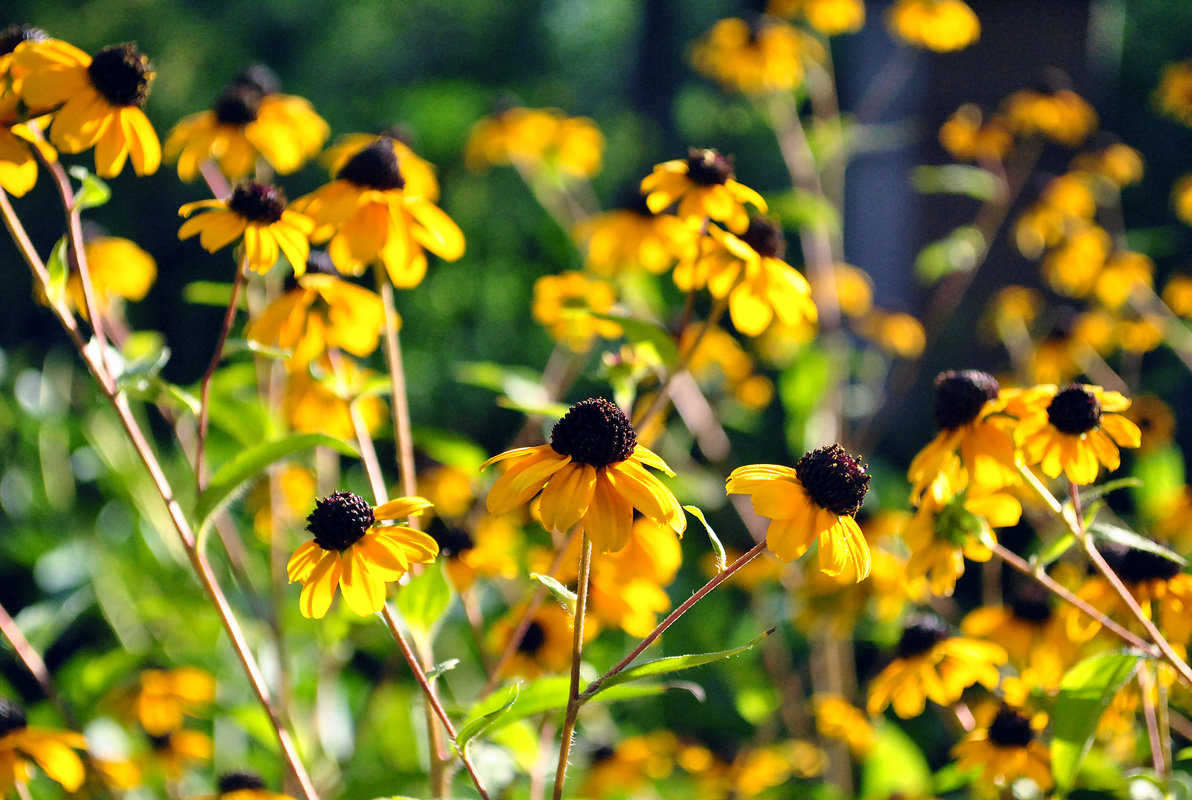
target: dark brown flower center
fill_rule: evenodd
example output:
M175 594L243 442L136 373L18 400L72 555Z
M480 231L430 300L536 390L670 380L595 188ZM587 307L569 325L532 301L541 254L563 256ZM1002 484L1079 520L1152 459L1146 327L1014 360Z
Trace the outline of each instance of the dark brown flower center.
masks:
M87 70L92 86L113 106L142 106L146 100L155 75L151 64L147 57L140 53L132 43L108 46L94 56Z
M597 765L608 761L614 757L616 753L615 747L605 744L594 749L591 754L590 761L590 765Z
M573 405L564 417L555 424L550 435L550 446L557 454L571 456L573 461L599 468L624 461L632 455L637 442L636 434L629 419L616 405L603 398L592 398Z
M912 658L928 652L937 644L948 637L948 632L943 622L936 617L928 616L915 618L910 625L905 628L898 644L898 653L900 658Z
M1012 616L1019 621L1035 625L1045 625L1052 617L1052 611L1046 590L1034 584L1021 584L1015 588L1013 595L1010 599L1010 608Z
M7 700L0 700L0 737L25 728L27 724L25 712L19 705Z
M282 189L266 184L262 184L251 181L244 181L235 188L227 206L230 210L249 221L270 224L277 222L281 219L286 206L286 198Z
M807 453L795 463L796 476L815 504L836 514L852 516L860 509L869 486L870 476L864 471L867 467L845 452L840 444L832 444Z
M440 556L447 557L457 556L475 547L475 542L465 530L447 525L440 517L435 516L427 527L427 534L431 536L439 546Z
M625 192L619 199L618 207L631 212L645 218L652 218L656 215L649 208L646 202L646 196L635 188Z
M145 733L153 750L157 752L164 752L170 749L172 742L171 733L156 735Z
M387 136L382 138L352 156L337 173L337 179L349 181L357 186L385 191L404 188L405 184L393 146Z
M50 38L46 32L38 28L25 24L9 26L0 32L0 55L5 55L13 52L18 45L25 41L44 41Z
M213 112L218 122L222 124L243 127L257 120L260 104L264 95L254 86L243 84L235 84L224 89L213 105Z
M372 508L363 498L350 492L337 491L327 497L316 501L316 507L308 516L306 529L311 533L317 545L325 550L336 550L343 552L362 537L373 526L375 519Z
M1182 572L1180 564L1157 553L1112 543L1098 544L1098 549L1112 569L1125 582L1135 584L1153 580L1170 580Z
M782 229L775 223L763 217L751 217L746 231L739 237L761 256L783 259L785 255L786 242Z
M1034 731L1031 726L1029 718L1004 705L998 712L988 729L988 737L990 742L1001 747L1026 747L1034 740Z
M975 420L984 404L996 398L999 392L999 384L990 374L974 370L948 371L939 374L935 380L935 403L934 410L937 426L943 430L951 430L962 426Z
M708 186L725 184L732 176L733 168L731 161L714 150L707 149L691 148L686 160L689 180L698 185Z
M528 626L517 646L518 652L531 656L534 656L542 647L546 640L545 631L541 624L535 621Z
M222 774L219 778L217 784L219 796L242 790L258 790L267 788L265 782L255 773L243 771Z
M1058 392L1050 403L1047 411L1049 421L1056 429L1065 434L1078 435L1086 433L1098 427L1100 423L1102 411L1099 401L1091 391L1080 385L1072 385Z

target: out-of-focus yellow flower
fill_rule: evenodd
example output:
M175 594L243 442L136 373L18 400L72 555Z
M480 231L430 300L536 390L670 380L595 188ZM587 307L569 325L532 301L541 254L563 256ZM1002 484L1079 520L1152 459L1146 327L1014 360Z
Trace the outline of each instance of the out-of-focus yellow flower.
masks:
M1028 258L1038 258L1046 248L1055 246L1072 232L1087 229L1092 225L1097 206L1089 173L1075 171L1057 177L1050 181L1036 202L1018 218L1015 224L1015 238L1018 249Z
M253 519L253 528L259 538L266 543L286 529L282 527L305 516L316 501L316 483L314 474L305 467L288 465L280 470L275 480L279 494L276 510L271 497L272 484L271 480L262 480L249 495L248 502L249 508L256 509ZM281 512L276 515L281 521L275 520L275 512Z
M859 31L865 23L865 8L863 0L768 0L767 13L777 16L789 18L800 16L816 31L827 36Z
M1125 317L1119 320L1114 333L1123 351L1135 353L1146 353L1155 350L1163 343L1165 320L1159 316L1148 314Z
M723 222L730 231L743 234L750 225L750 216L746 208L747 203L764 213L767 208L765 201L757 192L734 179L731 161L714 150L691 148L686 159L678 159L655 165L651 174L642 180L640 190L645 195L648 208L658 214L678 202L678 217L699 227L707 219Z
M646 204L644 196L635 191L634 199L624 208L598 214L584 221L575 231L575 237L586 244L586 266L599 275L609 277L642 268L654 274L665 272L679 257L690 253L697 247L698 231L672 215L652 212Z
M179 229L178 237L183 240L198 235L201 246L209 252L215 252L239 239L243 240L244 256L248 268L259 273L267 273L283 254L295 274L301 274L305 269L309 252L309 237L316 226L309 217L287 206L285 193L276 187L247 180L238 185L227 200L209 199L186 204L179 208L179 216L188 217L196 211L203 212L187 220Z
M1180 62L1172 63L1164 66L1159 83L1152 98L1161 112L1186 125L1192 126L1192 59Z
M427 527L427 533L439 544L441 557L452 586L458 591L466 591L478 577L498 577L510 579L518 575L518 557L523 543L520 528L508 517L486 517L477 522L472 532L444 522L442 516L436 516Z
M1004 112L1008 127L1017 135L1030 136L1038 135L1067 147L1078 147L1095 131L1098 123L1097 115L1090 104L1069 88L1059 88L1054 90L1026 89L1014 93L1007 98L1004 104Z
M396 127L376 135L363 133L349 134L337 138L335 144L325 150L320 160L332 175L337 175L350 159L362 150L379 143L393 148L405 185L404 190L408 195L422 197L437 203L441 194L435 167L429 162L417 155L402 138L403 132Z
M1142 156L1138 151L1122 142L1110 138L1100 145L1078 155L1073 159L1071 168L1100 176L1119 188L1136 183L1141 179L1144 172L1144 164ZM1108 134L1099 134L1097 140Z
M215 679L209 672L198 668L184 667L171 670L150 669L142 672L139 678L139 686L132 700L134 712L141 725L150 736L159 736L182 727L184 716L204 707L215 700Z
M813 699L813 704L816 728L823 736L845 742L854 756L862 758L871 750L874 740L874 729L866 714L846 700L843 696L835 694L817 694Z
M636 796L635 792L652 782L664 779L671 775L674 769L676 755L680 747L679 740L669 731L663 730L622 739L614 746L602 746L593 751L585 778L579 796L601 799L626 796Z
M657 623L658 615L670 608L670 600L664 589L673 582L680 566L681 556L678 535L669 527L643 517L635 521L629 541L625 548L614 553L597 555L593 560L591 595L591 611L597 623L621 628L631 635L639 638L648 635Z
M176 780L191 766L210 761L213 755L214 745L210 736L199 731L179 729L160 736L149 736L152 749L152 758L150 763L159 768L172 780Z
M1125 416L1137 425L1141 433L1140 450L1145 451L1157 449L1171 444L1176 425L1175 415L1170 407L1155 394L1143 394L1133 398L1131 406Z
M1048 721L1045 714L1032 715L1028 712L1003 704L994 712L993 706L977 720L979 725L951 750L958 768L965 771L981 768L981 781L1000 787L1007 787L1019 778L1029 778L1042 791L1047 792L1053 785L1048 747L1037 737Z
M1087 297L1093 292L1099 275L1105 266L1112 247L1112 240L1108 233L1096 225L1090 225L1078 231L1047 254L1042 265L1043 274L1049 286L1059 293L1072 297Z
M891 355L901 358L912 359L921 355L926 344L926 334L922 325L916 317L903 312L892 312L879 309L875 309L868 314L856 320L854 328L857 334Z
M1094 293L1097 299L1102 305L1111 310L1117 310L1127 303L1138 290L1151 290L1153 286L1154 264L1150 258L1138 252L1121 250L1114 253L1108 258L1095 280Z
M979 18L963 0L898 0L887 12L886 20L887 26L893 36L905 44L938 52L949 52L966 48L977 40L980 34Z
M804 75L803 59L809 56L805 42L795 27L764 15L751 22L738 18L721 19L693 48L691 57L694 66L701 73L717 81L727 88L747 94L765 94L792 90L802 82Z
M1015 430L1023 461L1028 466L1038 464L1044 474L1054 478L1063 472L1072 483L1084 485L1094 483L1102 463L1112 472L1120 465L1119 447L1139 447L1141 434L1137 426L1120 413L1129 407L1130 401L1119 393L1105 390L1098 386L1074 384L1061 390L1057 386L1039 387L1031 397L1029 412L1023 416Z
M577 271L567 271L557 275L545 275L534 281L532 315L536 322L545 326L553 339L578 353L586 352L591 346L594 338L616 339L622 334L622 326L613 320L603 319L599 315L611 313L616 303L616 291L610 283Z
M987 120L980 107L974 104L966 103L950 116L940 128L939 139L941 146L954 158L961 161L1002 161L1013 146L1013 137L999 117L994 116Z
M1035 584L1020 583L1014 586L1006 605L980 607L969 613L961 623L961 630L966 636L998 642L1006 649L1010 662L1032 685L1048 691L1056 690L1064 673L1080 656L1080 651L1066 636L1062 616L1053 612L1047 593Z
M320 432L345 440L355 440L356 432L351 417L350 404L355 403L365 426L370 433L375 433L386 418L386 406L384 400L374 394L362 394L375 373L359 366L349 358L340 358L333 362L323 359L312 363L311 367L290 372L283 400L283 413L292 429L298 432Z
M1192 319L1192 276L1184 274L1176 274L1169 278L1162 291L1162 300L1174 313L1184 319Z
M157 276L156 263L152 256L131 240L118 237L101 236L84 241L84 246L91 282L92 296L100 313L105 313L117 297L137 302L145 297ZM86 308L79 274L72 271L67 283L67 294L74 308L85 314Z
M1171 197L1172 204L1178 219L1188 225L1192 225L1192 173L1180 177L1173 185Z
M556 109L532 109L515 107L484 118L473 126L465 151L465 161L471 169L479 170L491 165L516 164L533 168L545 167L573 177L591 177L600 171L604 142L603 136L591 118L571 118Z
M38 165L34 147L46 161L56 161L57 154L53 147L33 131L26 122L20 106L19 96L11 92L0 96L0 188L17 197L23 197L36 183Z
M688 366L693 376L704 386L717 386L730 393L746 406L757 409L767 407L773 395L773 385L766 376L755 374L753 360L732 335L717 326L713 326L702 335L698 349L693 353ZM685 329L679 345L681 350L686 350L701 334L704 324L695 324Z
M30 41L38 42L50 40L50 36L43 30L27 24L12 24L0 31L0 84L9 84L15 94L17 88L11 84L19 84L19 76L9 75L15 48L23 42Z
M425 497L434 504L434 511L436 515L454 519L462 517L471 508L476 496L474 485L475 471L451 464L433 463L433 465L417 470L418 494Z
M992 303L995 322L999 325L1019 325L1029 328L1035 321L1044 306L1044 299L1042 293L1034 289L1021 286L1007 286L997 292Z
M560 606L548 600L535 611L527 628L516 646L506 669L507 674L533 679L543 674L555 674L565 672L570 665L573 635L571 615ZM504 617L492 625L488 639L489 652L500 653L504 651L515 634L517 626L524 613L525 608L515 607Z
M82 786L85 775L83 762L73 750L85 748L86 743L82 735L72 731L27 726L25 711L11 701L0 701L0 794L8 796L17 784L25 785L31 779L31 764L36 764L48 777L61 785L69 792L75 792Z
M834 273L837 303L841 312L851 317L863 317L872 310L873 282L868 273L861 268L842 262L834 264Z

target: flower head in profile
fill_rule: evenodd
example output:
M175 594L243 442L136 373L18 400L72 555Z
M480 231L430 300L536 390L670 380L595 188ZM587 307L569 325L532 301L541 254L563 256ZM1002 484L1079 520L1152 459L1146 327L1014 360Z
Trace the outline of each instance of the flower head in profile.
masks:
M652 173L643 180L640 187L650 211L659 213L678 202L678 215L681 219L698 223L706 218L723 222L732 232L743 233L749 225L748 203L763 212L767 209L765 201L757 192L734 179L732 162L715 150L692 148L686 159L677 159L656 165Z
M119 299L137 301L144 298L157 278L157 264L151 254L129 239L105 235L89 236L84 227L84 250L87 260L93 298L100 313L107 312ZM81 277L77 271L72 270L67 283L67 296L72 305L82 313L86 313Z
M301 274L305 269L309 252L309 238L315 225L308 217L287 207L285 194L280 188L247 180L238 185L228 200L209 199L185 204L179 210L180 216L188 217L198 209L206 212L187 220L181 227L178 236L184 240L198 234L203 248L209 252L214 252L242 237L246 262L249 268L260 273L268 272L276 263L280 254L285 256L295 274Z
M906 719L921 715L928 699L939 705L948 706L960 698L965 688L976 683L991 690L998 685L1000 665L1006 662L1007 654L1000 645L989 642L953 636L937 617L923 616L915 619L905 628L898 645L898 656L874 678L870 685L867 709L871 715L878 714L891 704L897 716Z
M220 93L210 109L185 117L169 132L164 147L167 160L176 161L180 179L189 182L196 177L203 162L212 158L229 180L236 181L250 177L261 158L280 175L294 172L319 151L329 134L329 127L306 99L275 92L276 80L267 68L257 67L245 71Z
M798 29L777 19L761 16L750 22L739 18L721 19L695 46L692 52L692 61L697 70L730 89L747 94L763 94L792 90L802 82L804 73L803 61L807 47Z
M871 559L869 547L855 519L869 487L870 477L859 460L847 454L838 443L808 452L797 461L794 468L768 464L739 467L730 474L727 483L728 494L748 494L755 513L771 520L766 537L767 547L785 562L797 559L818 539L820 569L827 574L862 581L870 572Z
M515 510L541 491L540 516L545 528L563 532L580 522L597 552L614 552L623 548L630 538L635 510L681 534L687 522L675 495L644 467L652 467L674 476L662 458L637 443L636 433L628 418L616 405L600 397L576 403L553 427L548 444L511 450L489 459L483 466L510 459L511 465L491 488L486 502L489 512L498 516Z
M641 269L656 274L664 273L680 256L694 251L698 232L673 215L652 212L646 203L645 196L635 189L629 199L619 208L590 217L576 228L575 237L587 246L585 266L598 275L608 277Z
M330 174L335 175L359 152L379 143L392 148L399 164L406 194L424 198L437 203L441 194L435 166L414 152L407 141L409 134L401 125L394 125L379 134L357 133L337 137L336 142L326 149L320 159Z
M1032 405L1031 412L1022 419L1016 430L1023 460L1029 466L1037 464L1045 475L1053 478L1063 474L1073 483L1084 485L1095 483L1101 464L1111 471L1120 465L1119 447L1138 447L1141 441L1141 433L1137 425L1118 412L1125 411L1131 402L1119 393L1105 390L1098 386L1073 384L1061 389L1055 386L1040 387Z
M966 48L977 40L980 34L979 18L963 0L898 0L887 12L886 25L895 38L908 45L937 52L950 52Z
M463 235L455 223L429 199L408 192L393 138L384 136L354 153L342 165L331 182L298 200L295 207L314 219L318 227L313 237L316 242L329 241L328 252L336 267L343 272L358 276L369 264L380 262L395 288L410 288L421 282L427 269L426 249L451 262L463 255L465 245Z
M74 750L85 748L84 736L72 731L63 731L28 726L24 710L10 701L0 699L0 794L7 797L17 783L26 784L31 777L31 764L35 764L49 777L70 792L77 791L84 782L84 764Z
M978 726L952 749L957 768L963 771L980 769L982 782L1004 788L1023 776L1033 781L1041 791L1046 792L1052 787L1053 781L1048 747L1038 738L1047 721L1047 714L1035 714L1003 703L998 707L981 708L978 713Z
M109 46L93 56L61 40L23 41L14 51L10 71L20 76L19 95L33 117L54 112L48 138L61 152L76 153L94 147L96 171L102 177L114 177L129 159L137 175L154 173L160 164L161 150L157 135L142 109L156 74L149 61L132 43Z
M399 498L372 509L362 497L349 492L338 491L320 500L307 518L307 529L314 537L295 551L287 565L288 581L303 583L299 609L306 618L321 618L326 615L338 586L350 609L363 617L380 611L385 603L386 584L400 580L412 565L432 562L440 549L432 537L402 525L377 525L420 513L431 505L420 497Z
M57 153L51 145L30 128L18 96L12 92L0 94L0 188L14 196L21 197L28 193L36 183L39 157L47 162L57 160ZM3 81L3 70L0 68L0 81Z
M533 291L532 317L546 328L552 338L577 353L587 352L595 338L614 339L622 335L622 326L615 321L601 317L612 312L617 300L615 288L609 283L580 271L566 271L560 274L542 276L535 281Z
M247 771L236 771L221 774L217 780L217 792L210 800L294 800L290 796L274 792L268 789L264 780L255 773Z

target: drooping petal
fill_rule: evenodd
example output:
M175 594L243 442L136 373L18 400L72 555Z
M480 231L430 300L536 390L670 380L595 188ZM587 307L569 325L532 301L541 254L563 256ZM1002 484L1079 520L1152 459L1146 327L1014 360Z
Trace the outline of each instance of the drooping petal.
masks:
M583 519L584 529L592 541L593 546L598 552L607 553L620 551L628 543L633 527L633 509L629 502L618 493L602 471L597 478L592 500L587 513Z
M561 532L565 532L575 525L587 511L591 501L596 482L596 469L590 465L573 463L553 475L543 490L540 505L540 513L544 527Z
M340 553L333 551L326 551L306 579L300 598L300 610L304 617L319 619L325 616L329 608L342 574L342 567Z

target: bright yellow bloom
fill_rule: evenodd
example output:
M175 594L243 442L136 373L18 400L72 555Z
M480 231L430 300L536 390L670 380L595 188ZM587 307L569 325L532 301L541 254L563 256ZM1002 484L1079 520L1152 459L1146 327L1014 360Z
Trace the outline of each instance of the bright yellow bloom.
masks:
M26 784L31 778L31 763L36 764L48 777L61 785L69 792L76 792L84 781L84 765L74 749L84 749L87 743L79 733L27 726L24 710L7 700L0 702L0 795L8 797L17 783Z
M966 48L980 37L980 25L977 16L963 0L898 0L887 12L887 26L894 37L906 44L939 52L948 52Z
M360 275L366 266L379 261L395 288L410 288L419 284L425 275L427 264L426 249L451 262L462 256L465 246L463 234L454 222L428 198L407 193L393 139L383 136L374 143L358 151L345 162L331 182L298 200L295 207L312 217L318 226L313 237L316 242L330 241L328 252L339 271Z
M634 192L634 199L627 207L595 215L584 221L575 231L576 238L587 245L585 265L598 275L609 277L640 268L655 274L663 273L681 256L693 251L698 240L698 231L671 215L651 212L640 193Z
M1154 101L1161 112L1186 125L1192 126L1192 59L1170 64L1164 66L1159 83L1154 94Z
M1097 299L1103 306L1112 311L1120 309L1137 293L1143 296L1148 295L1153 287L1154 263L1149 257L1141 253L1119 249L1108 258L1096 279L1094 293Z
M911 314L875 309L857 320L854 327L857 334L893 356L906 359L914 359L921 355L926 343L926 334L922 324Z
M515 648L504 673L532 679L544 674L564 673L570 665L573 636L571 615L560 606L548 600L535 611L528 626ZM524 608L513 608L510 613L492 626L488 640L488 648L491 652L502 653L509 644L524 613Z
M1020 777L1030 778L1044 793L1053 786L1048 747L1036 738L1048 719L1045 714L1032 715L1004 704L993 714L982 714L981 724L951 750L958 768L961 772L981 768L981 781L1000 787L1007 787Z
M1110 567L1126 586L1145 616L1155 621L1160 631L1177 647L1187 646L1192 640L1192 574L1183 573L1180 563L1150 551L1108 543L1100 543L1097 547ZM1130 619L1130 613L1116 590L1102 576L1095 576L1087 581L1076 594L1103 614L1122 620ZM1074 642L1088 641L1100 630L1101 624L1095 619L1080 613L1075 607L1065 610L1065 633Z
M1069 88L1058 88L1052 91L1025 88L1011 95L1005 100L1004 111L1007 125L1016 134L1026 136L1038 135L1067 147L1079 147L1096 129L1098 122L1096 113L1088 102Z
M994 116L987 120L979 106L966 102L941 125L938 137L941 145L953 158L962 161L986 161L1001 162L1013 146L1012 136L999 117Z
M314 223L307 216L287 207L284 192L273 186L247 181L238 185L228 200L209 199L185 204L179 210L180 216L188 217L198 209L206 212L187 220L180 228L178 236L184 240L197 234L204 249L212 253L242 237L247 267L259 273L267 273L276 263L280 254L285 256L296 276L305 271L309 250L309 237L314 229Z
M678 202L678 217L699 224L706 218L723 222L734 233L745 233L751 221L745 204L751 204L764 213L767 208L764 199L755 191L733 179L732 163L714 150L692 148L687 158L669 161L655 166L653 172L642 181L640 189L645 196L648 207L655 214Z
M85 240L84 249L87 260L93 298L100 313L107 312L116 297L137 302L144 298L157 278L156 262L153 257L134 242L120 237L101 236ZM72 271L67 284L68 296L76 309L86 312L80 276Z
M192 667L184 667L171 670L150 669L142 672L139 677L139 687L133 698L133 707L138 720L147 733L152 736L161 736L182 727L185 714L191 714L215 701L215 678L205 670Z
M131 161L137 175L154 173L160 164L161 152L157 135L141 108L146 99L155 74L147 58L129 43L107 47L93 57L66 42L52 40L22 42L13 53L12 70L21 73L19 95L33 117L55 112L48 139L62 152L74 154L95 146L96 173L105 178L119 174L127 159Z
M256 80L251 69L238 78L219 95L211 109L185 117L170 131L164 146L167 161L177 161L179 178L189 182L198 175L201 163L212 158L229 180L238 181L253 175L259 159L264 159L278 174L288 174L300 168L319 151L330 133L329 126L314 110L308 101L300 97L276 93Z
M339 278L332 267L329 273L307 271L296 278L295 285L272 303L250 324L245 333L247 339L266 345L291 351L290 360L294 366L304 365L326 353L329 348L339 348L359 357L369 356L377 347L385 321L384 303L376 293Z
M1006 605L980 607L969 613L961 623L961 632L967 636L998 642L1007 650L1009 662L1029 684L1050 691L1057 688L1065 670L1079 658L1079 651L1065 634L1062 616L1053 611L1046 592L1037 585L1024 582L1014 586Z
M555 171L562 176L591 177L599 171L605 140L593 120L586 118L572 118L557 109L533 109L514 107L485 118L473 126L465 151L465 161L471 169L480 170L490 165L513 164L534 169L544 168Z
M998 685L999 666L1007 661L1006 651L1000 645L974 639L950 636L941 622L932 617L923 617L916 620L904 630L898 646L899 655L870 682L867 710L870 715L876 715L892 704L895 714L904 719L915 717L922 713L928 699L939 705L948 706L960 698L965 688L976 683L991 690Z
M491 488L486 502L490 513L499 516L520 507L541 491L540 513L543 526L563 533L580 522L597 552L614 552L625 546L631 534L634 508L678 533L685 531L686 517L675 496L644 467L649 466L673 476L673 472L656 454L636 443L636 434L624 413L608 400L593 398L574 405L554 426L548 444L506 451L486 461L482 468L506 459L514 462Z
M359 495L338 491L319 501L307 519L307 529L314 537L295 551L287 565L288 581L303 583L299 609L306 618L322 618L327 612L338 586L348 606L356 614L366 616L380 611L385 603L386 584L400 580L412 565L432 562L439 551L437 543L427 534L402 525L381 526L377 523L402 519L420 513L431 505L420 497L399 498L372 509Z
M816 728L823 736L845 742L855 756L862 758L871 750L874 742L874 730L867 715L847 701L843 696L836 694L818 694L813 697L813 704Z
M1118 320L1114 333L1115 340L1119 343L1123 351L1140 354L1150 352L1156 349L1163 343L1166 320L1161 316L1148 313L1127 313L1124 317Z
M374 434L386 417L386 406L382 397L364 392L375 373L359 366L351 359L345 357L334 360L322 359L312 363L309 367L288 372L282 412L292 429L299 432L319 432L345 440L355 440L356 432L351 415L351 405L355 405L366 429Z
M721 19L692 49L692 62L698 71L731 89L747 94L763 94L792 90L802 82L804 73L803 61L807 48L798 30L788 24L761 16L752 24L740 18Z
M408 195L422 197L437 203L441 194L435 167L415 153L401 138L402 134L400 129L392 128L381 134L350 134L338 137L335 144L326 150L320 160L327 168L331 175L335 175L359 152L379 142L393 148L402 177L405 182L404 190Z
M1072 297L1086 297L1094 290L1099 275L1109 257L1112 245L1111 237L1100 227L1089 225L1079 230L1047 255L1042 265L1043 274L1049 286L1059 293Z
M1171 201L1178 219L1188 225L1192 225L1192 174L1182 176L1174 183L1171 194Z
M1077 155L1072 162L1071 169L1095 174L1105 179L1118 188L1136 183L1142 178L1144 171L1144 164L1142 156L1138 151L1122 142L1111 139L1099 146ZM1103 133L1098 140L1109 135Z
M797 15L802 17L810 27L822 34L828 36L857 31L863 27L865 19L865 8L863 0L769 0L766 13L789 18Z
M26 124L20 108L20 101L16 94L11 92L0 96L0 188L17 197L24 196L36 183L38 160L33 148L47 161L55 161L57 157L56 151Z
M760 217L751 217L747 230L736 236L717 227L710 228L711 247L699 247L697 253L679 263L672 274L677 287L687 292L706 286L715 298L728 297L729 313L735 327L744 335L759 336L775 318L787 327L807 327L815 324L818 313L811 295L810 285L802 275L784 261L785 241L781 230L775 223Z
M830 575L859 582L869 575L871 562L869 547L854 518L869 487L870 477L858 460L847 454L838 443L806 453L793 468L767 464L739 467L730 474L727 483L728 494L749 494L754 512L770 520L766 536L767 547L785 562L797 559L818 539L820 570Z
M522 539L519 527L507 517L487 517L478 521L471 532L444 522L442 516L437 516L426 526L427 532L439 545L447 576L455 589L462 592L470 588L477 577L499 577L510 579L517 577Z
M1162 291L1162 301L1177 315L1184 319L1192 319L1192 276L1185 274L1175 274L1169 278Z
M580 797L605 798L637 796L637 792L655 781L672 774L680 744L674 734L666 730L659 730L642 735L622 738L617 741L615 747L606 745L599 747L594 751L579 793Z
M1055 478L1062 473L1073 483L1084 485L1095 483L1102 463L1112 472L1120 465L1119 447L1139 447L1141 435L1137 425L1118 413L1127 409L1131 402L1117 392L1107 391L1098 386L1074 384L1062 389L1055 386L1040 386L1032 399L1030 412L1022 418L1015 432L1024 462L1029 466L1037 464L1045 475Z
M577 353L587 352L595 338L616 339L623 333L620 323L597 316L611 314L616 303L616 292L611 284L578 271L567 271L557 275L545 275L534 281L532 315L535 321L546 327L552 338Z

